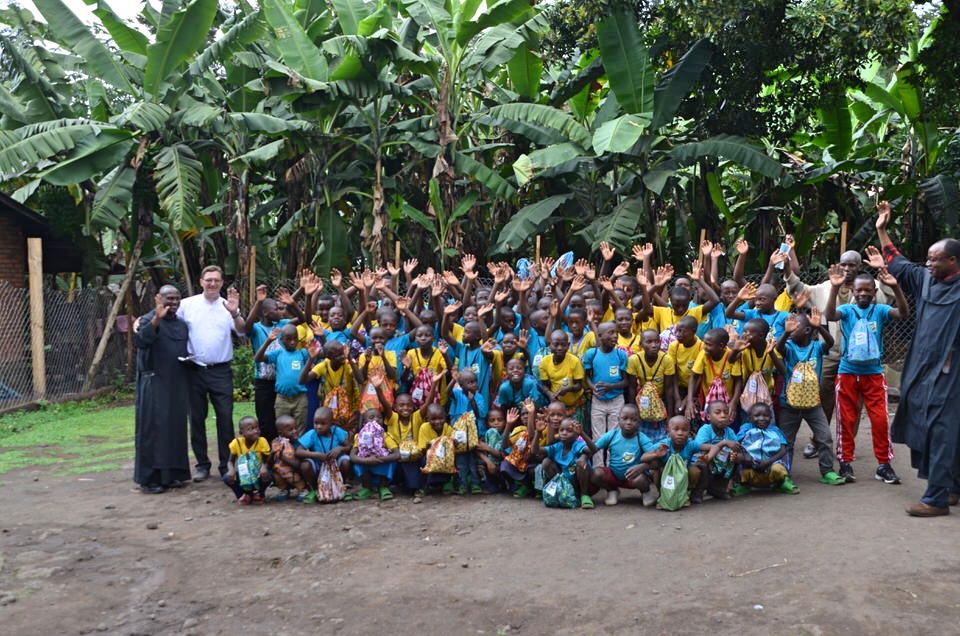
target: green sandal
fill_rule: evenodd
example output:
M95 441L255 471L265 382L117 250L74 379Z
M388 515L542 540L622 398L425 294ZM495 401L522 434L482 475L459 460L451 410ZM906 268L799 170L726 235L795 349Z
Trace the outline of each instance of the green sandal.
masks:
M513 497L518 498L524 498L530 495L530 489L525 485L521 484L513 493Z
M842 485L846 483L846 479L839 476L836 472L830 471L822 476L819 481L822 483L830 485Z
M366 500L372 497L374 493L373 490L363 487L358 492L353 495L353 499L363 501L361 500Z
M778 487L778 491L788 494L799 494L800 490L788 476L783 481Z
M386 501L394 498L393 494L388 487L381 487L379 490L379 496L381 501Z
M302 503L307 504L312 504L317 503L317 491L311 490L301 499Z
M581 508L586 509L594 509L595 505L591 497L587 495L581 495Z
M734 488L732 492L733 496L736 497L743 496L751 493L752 492L751 488L742 484L737 484Z

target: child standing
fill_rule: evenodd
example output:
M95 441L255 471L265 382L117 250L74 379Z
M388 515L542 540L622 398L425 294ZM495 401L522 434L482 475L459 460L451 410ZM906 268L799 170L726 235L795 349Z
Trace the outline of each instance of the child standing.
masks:
M300 383L306 385L318 378L324 396L323 405L331 409L335 424L347 430L357 430L355 405L357 396L356 381L347 361L350 346L331 339L321 346L318 340L307 345L310 358L300 375Z
M552 355L544 356L539 365L539 378L545 388L550 400L557 400L564 404L567 410L567 414L579 422L583 420L583 406L582 402L583 390L584 370L579 358L569 352L569 339L566 333L558 329L551 333L549 343L550 350Z
M822 323L820 310L814 307L809 318L802 314L792 315L786 320L784 331L777 343L777 351L782 354L786 372L784 386L780 396L781 404L781 419L779 426L788 441L788 464L792 465L793 451L801 421L806 420L814 435L814 444L817 451L822 484L841 485L847 481L833 470L833 443L829 426L820 403L819 384L823 354L833 346L834 339ZM814 330L819 331L822 340L811 340Z
M479 390L477 375L465 369L456 376L456 383L451 386L449 400L449 420L456 431L458 419L471 415L479 437L486 432L487 400ZM459 494L466 494L468 490L474 494L482 493L475 448L466 448L461 452L457 453L455 459L459 482L455 492ZM470 440L464 439L457 444L468 444Z
M686 316L678 321L676 328L676 340L670 343L667 350L667 354L673 362L676 370L676 378L673 402L676 413L684 414L690 400L694 397L690 395L689 382L694 363L702 350L702 342L696 335L698 324L695 318Z
M630 401L638 405L641 418L640 429L655 445L666 436L665 423L667 417L673 410L672 399L675 392L676 368L673 359L661 350L661 336L656 330L646 330L641 333L642 354L630 356L627 369L629 379L628 394ZM652 415L659 411L658 418Z
M307 404L306 387L299 383L301 372L306 366L309 356L308 349L297 349L298 339L296 325L287 324L279 329L272 329L266 339L258 350L254 358L257 363L265 362L275 365L276 372L275 385L276 394L275 403L275 414L278 419L282 415L291 415L295 420L300 430L304 430L306 426ZM268 347L279 337L282 347L267 352Z
M598 346L588 350L583 359L584 374L587 387L592 394L590 417L592 435L598 438L619 427L619 416L625 401L624 394L627 384L628 354L616 346L618 336L616 325L610 322L600 323L597 332ZM603 452L598 452L593 458L593 464L599 468L607 465Z
M270 483L270 472L267 461L270 453L270 445L260 434L259 424L255 417L245 416L238 423L240 435L229 443L230 456L226 473L222 477L223 482L233 491L239 504L243 505L264 503L264 494Z
M703 337L703 350L698 356L691 373L686 414L691 421L698 415L698 404L706 404L707 400L718 399L732 407L724 409L729 419L727 424L733 424L737 414L736 406L739 402L742 385L742 371L739 362L730 360L731 352L727 347L729 335L725 329L710 329ZM706 419L705 407L699 414Z
M741 484L735 488L734 493L738 495L749 493L750 487L765 487L770 486L788 494L798 494L799 490L789 476L789 468L785 463L787 452L787 440L779 428L771 424L771 409L769 405L759 402L750 409L749 421L742 426L737 437L745 452L741 477Z
M280 492L274 497L274 501L284 501L295 496L300 502L306 494L305 483L300 470L300 461L296 458L295 445L297 429L295 421L292 416L284 415L277 419L276 424L278 434L271 443L271 450L269 462L273 482Z
M829 273L831 289L825 313L827 320L840 321L842 332L841 357L836 380L837 452L840 465L839 475L849 482L856 481L852 465L855 457L855 436L859 427L860 405L861 400L867 411L871 424L874 454L878 464L874 478L889 484L899 484L900 480L890 464L893 457L887 406L887 387L881 361L883 356L883 326L890 319L898 320L909 316L909 306L895 278L885 270L880 270L880 280L893 290L896 300L896 308L883 304L874 304L876 285L872 277L864 273L856 276L853 283L853 303L837 306L838 291L846 276L839 265L832 265Z
M777 415L779 403L775 396L775 379L778 372L782 375L783 363L775 349L776 340L768 340L769 326L763 319L751 319L743 326L743 337L738 339L732 346L731 361L740 363L743 386L740 403L732 406L740 409L741 421L747 421L747 411L755 401L760 400L772 405L774 415Z

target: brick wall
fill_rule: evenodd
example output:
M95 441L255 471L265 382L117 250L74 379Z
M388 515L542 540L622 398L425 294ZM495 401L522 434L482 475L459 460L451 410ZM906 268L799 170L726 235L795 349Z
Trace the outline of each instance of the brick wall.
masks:
M12 286L21 288L26 287L26 240L19 224L15 222L9 213L0 211L0 280L7 280Z

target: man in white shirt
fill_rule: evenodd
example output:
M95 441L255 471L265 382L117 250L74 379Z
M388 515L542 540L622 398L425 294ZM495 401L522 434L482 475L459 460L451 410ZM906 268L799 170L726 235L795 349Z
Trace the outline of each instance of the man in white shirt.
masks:
M224 282L223 270L214 265L203 268L199 281L204 292L181 300L179 316L189 327L188 352L190 357L188 397L189 401L191 445L196 461L195 481L203 481L210 476L211 462L208 455L205 422L208 411L208 401L213 404L217 428L220 476L226 473L229 456L228 445L234 437L232 417L233 409L233 382L231 364L233 353L232 334L242 334L245 322L239 309L239 292L233 288L227 289L227 300L219 295Z

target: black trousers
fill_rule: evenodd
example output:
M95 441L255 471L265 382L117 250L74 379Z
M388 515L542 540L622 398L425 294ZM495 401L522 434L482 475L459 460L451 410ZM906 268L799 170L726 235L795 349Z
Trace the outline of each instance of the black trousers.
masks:
M208 412L208 401L212 403L216 419L217 441L219 460L218 468L221 475L226 473L229 457L229 444L235 437L233 421L233 387L232 370L229 363L225 363L206 367L191 365L189 375L190 428L191 444L198 468L212 468L207 449L207 438L205 424Z
M277 437L275 403L276 395L274 379L256 379L254 387L255 389L255 412L259 423L261 434L264 437L270 442Z

